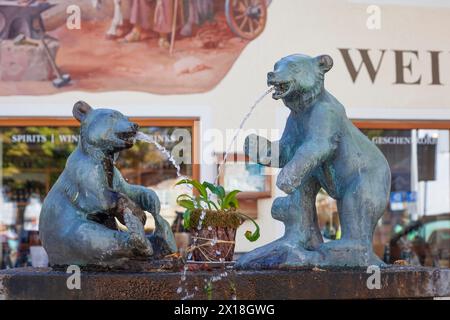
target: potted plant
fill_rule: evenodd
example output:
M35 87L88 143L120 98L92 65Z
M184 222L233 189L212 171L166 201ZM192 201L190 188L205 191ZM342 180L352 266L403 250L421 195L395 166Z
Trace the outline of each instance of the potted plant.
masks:
M245 237L250 241L256 241L260 235L260 229L257 223L251 218L239 211L239 203L236 196L241 191L237 190L226 192L222 186L213 184L206 182L201 183L195 180L187 179L183 179L177 183L177 185L186 184L191 185L196 191L196 195L181 194L177 199L177 204L184 208L183 222L186 229L190 230L193 239L192 254L194 261L205 261L209 262L226 261L232 261L234 253L236 230L247 219L252 221L256 228L255 232L245 231Z

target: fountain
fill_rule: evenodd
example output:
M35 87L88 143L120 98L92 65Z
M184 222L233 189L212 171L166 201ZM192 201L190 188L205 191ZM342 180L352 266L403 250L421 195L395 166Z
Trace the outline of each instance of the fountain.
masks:
M324 87L324 75L333 67L333 61L329 55L314 57L297 54L283 58L276 63L274 71L268 73L268 85L276 87L272 97L277 100L281 99L291 111L281 141L271 142L259 136L251 136L246 139L245 152L253 161L258 162L258 153L252 154L249 150L258 150L258 143L266 146L269 151L273 149L279 151L277 155L269 154L278 159L277 163L281 170L277 179L277 186L288 195L275 199L272 208L272 217L285 223L285 235L274 242L253 251L241 257L237 264L239 268L251 269L303 267L307 266L354 267L380 266L384 263L373 253L372 244L373 232L386 207L390 191L391 175L388 163L379 149L361 132L352 123L345 114L345 109ZM337 201L343 239L324 243L318 226L315 202L316 196L322 188Z
M385 208L390 190L390 171L384 156L347 118L343 107L324 87L324 75L332 68L333 60L327 55L315 57L292 55L280 60L268 75L269 89L258 99L245 116L232 140L231 145L259 102L270 92L275 100L282 100L291 111L281 141L270 142L253 134L246 139L245 152L253 162L282 167L276 185L288 195L275 199L272 206L272 217L285 223L285 234L279 239L244 255L236 262L236 269L224 268L218 271L202 270L192 271L186 264L166 263L167 256L176 251L173 235L167 223L159 214L159 200L154 192L146 188L126 183L114 165L114 160L120 151L132 147L136 140L152 143L165 155L177 170L177 176L181 178L180 167L168 150L137 130L136 126L117 111L93 108L80 101L73 108L74 117L81 122L81 139L78 147L68 159L66 168L46 198L42 209L40 231L53 268L15 269L0 272L0 299L209 299L309 299L426 298L450 296L450 270L408 266L386 266L373 252L371 244L374 229ZM324 243L318 230L315 203L315 198L321 187L338 202L342 233L342 239ZM81 289L72 291L67 285L69 275L60 267L69 265L82 266ZM156 230L149 238L143 232L144 211L149 211L155 220ZM128 227L127 231L118 231L116 219ZM203 217L199 218L197 230L204 228ZM265 150L266 159L260 159L260 148ZM219 173L229 154L227 148ZM378 286L370 282L378 276ZM155 268L155 261L162 262Z
M193 242L187 255L180 280L180 287L176 289L177 294L183 295L181 299L185 300L194 298L199 289L196 285L192 293L190 293L187 287L187 273L189 269L188 263L192 263L193 254L192 251L197 245L199 234L203 227L203 222L207 212L203 212L199 217L198 225L196 227L195 233L193 238ZM227 160L230 151L243 127L254 111L259 103L270 93L273 91L273 86L267 90L255 101L241 121L239 126L234 134L221 162L218 167L216 178L214 180L216 185L217 183L222 169ZM176 170L176 174L178 178L183 178L180 172L181 170L180 166L176 161L171 152L143 132L137 132L135 136L135 140L141 141L155 145L158 150L168 159ZM212 275L204 279L205 284L204 289L212 288L212 284L228 277L231 272L233 272L232 268L227 268L225 260L221 258L220 261L220 266L216 265L215 267L220 267L218 274L215 269ZM211 246L215 246L217 243L217 239L213 239L211 242ZM237 295L233 294L230 299L235 300ZM216 251L216 255L221 255L221 251ZM210 230L211 226L204 226ZM192 188L192 186L188 184Z

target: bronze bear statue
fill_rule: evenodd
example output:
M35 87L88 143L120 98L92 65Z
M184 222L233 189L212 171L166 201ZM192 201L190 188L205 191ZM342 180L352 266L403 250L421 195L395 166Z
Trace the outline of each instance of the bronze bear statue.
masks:
M390 191L391 175L388 163L381 151L347 118L343 105L324 88L324 76L333 66L333 59L327 55L312 57L296 54L286 57L277 62L267 77L268 85L274 88L273 98L282 100L290 112L281 140L272 142L255 135L247 137L245 144L245 152L251 159L264 165L276 166L282 169L277 178L277 187L289 195L275 199L272 208L272 216L285 224L285 235L279 239L244 255L236 262L239 268L269 268L313 266L356 266L383 265L382 261L373 253L372 242L373 232L386 207ZM342 233L341 239L324 243L318 226L315 202L316 196L322 187L332 198L336 198Z
M45 198L41 212L39 229L42 242L48 254L50 265L76 265L83 266L90 265L117 266L132 259L143 259L177 251L170 225L160 216L160 202L155 192L142 186L128 184L113 163L121 150L132 148L138 127L119 112L107 109L92 109L87 103L79 101L74 105L73 115L81 124L80 139L77 147L69 157L64 170ZM151 237L147 238L144 231L146 217L144 210L150 212L155 220L155 231ZM128 227L128 232L118 230L116 219Z

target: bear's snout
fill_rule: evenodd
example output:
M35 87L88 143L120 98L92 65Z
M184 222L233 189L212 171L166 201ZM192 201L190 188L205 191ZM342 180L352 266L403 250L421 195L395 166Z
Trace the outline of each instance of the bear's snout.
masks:
M138 133L137 132L139 129L139 125L135 123L132 122L131 125L132 130L134 133Z
M126 133L130 134L134 136L138 132L139 126L139 125L133 122L127 122L129 123L125 126L126 127L121 129Z
M136 123L128 121L123 121L117 124L115 129L116 131L116 136L125 143L125 148L129 148L133 146L139 127ZM121 145L119 146L115 146L118 147L124 147Z
M288 82L290 81L290 77L289 76L286 72L280 71L272 71L267 73L267 84L268 86L272 86L281 83Z
M278 82L276 73L274 72L268 72L267 77L267 84L268 86L272 86L274 85Z

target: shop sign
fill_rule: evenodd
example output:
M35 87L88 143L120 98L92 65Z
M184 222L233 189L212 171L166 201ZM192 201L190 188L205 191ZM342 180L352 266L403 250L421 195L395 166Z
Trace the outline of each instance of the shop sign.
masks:
M48 136L37 134L19 134L11 136L11 142L14 143L40 144L48 142L55 143L78 143L79 135L63 134L57 134L59 135L52 134Z
M445 84L441 81L440 68L440 61L443 51L429 51L422 53L416 50L394 50L380 49L378 55L378 60L371 58L371 49L356 49L360 55L361 61L358 65L352 58L350 54L351 49L341 48L339 50L352 80L355 84L363 68L367 71L372 83L375 83L377 77L381 69L387 53L392 53L394 60L395 71L393 69L393 84L398 85L420 85L424 83L424 74L417 74L415 71L422 58L427 61L429 67L427 85L441 85Z
M409 135L408 137L402 136L374 136L376 137L372 137L372 142L373 142L378 145L407 145L411 144L412 140L412 139ZM417 144L420 145L436 145L438 141L438 139L430 136L424 136L426 137L418 138L417 140Z

